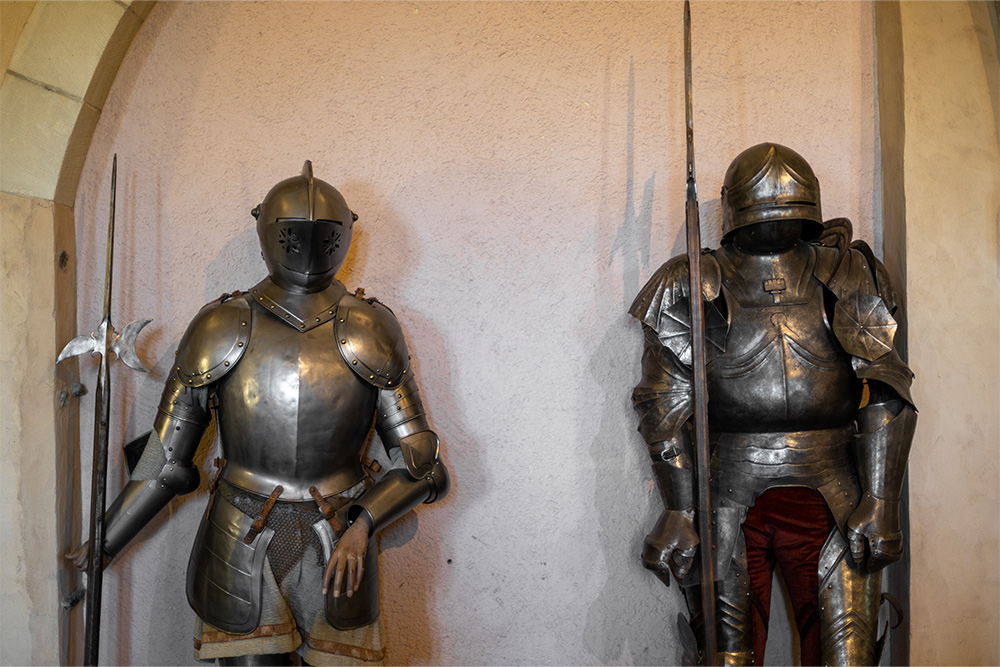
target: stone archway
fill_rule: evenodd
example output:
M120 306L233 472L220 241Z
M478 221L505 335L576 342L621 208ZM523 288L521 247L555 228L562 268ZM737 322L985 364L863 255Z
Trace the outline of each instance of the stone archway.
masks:
M72 388L78 377L78 364L69 361L56 370L52 364L60 346L76 334L75 224L73 207L82 168L109 90L131 42L156 2L107 2L5 2L0 5L0 72L0 221L2 288L0 347L4 380L0 389L0 402L5 406L0 451L5 466L0 477L6 497L0 512L4 549L2 597L4 621L0 626L0 662L7 664L70 664L78 662L82 625L80 606L67 610L59 604L79 588L82 578L64 563L61 554L80 539L80 526L73 520L80 501L78 411Z

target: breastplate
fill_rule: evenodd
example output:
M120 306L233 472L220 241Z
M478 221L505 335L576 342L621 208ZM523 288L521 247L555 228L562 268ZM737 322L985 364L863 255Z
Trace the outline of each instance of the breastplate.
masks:
M283 487L281 500L311 500L310 487L315 486L324 497L348 489L363 479L361 456L374 415L377 389L362 381L345 363L336 345L332 321L300 333L252 301L252 327L246 350L238 364L219 384L217 417L226 466L223 476L227 481L246 490L267 495L279 484Z
M807 246L780 258L744 258L741 264L722 252L719 257L723 275L722 292L728 309L730 322L725 351L708 365L709 403L709 423L714 430L734 433L799 431L835 428L849 425L856 415L861 395L861 384L852 371L850 357L835 338L825 314L823 286L811 275L815 256Z

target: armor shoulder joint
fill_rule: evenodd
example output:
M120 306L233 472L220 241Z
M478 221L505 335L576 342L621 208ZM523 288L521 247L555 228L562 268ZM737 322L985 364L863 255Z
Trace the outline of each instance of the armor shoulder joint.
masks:
M631 315L659 332L661 315L689 295L689 274L687 257L682 254L669 260L657 270L635 298L629 310ZM703 298L707 301L714 301L720 295L722 284L722 273L718 261L710 251L702 251L702 288Z
M837 267L829 278L824 281L822 275L816 275L834 294L839 299L856 291L874 295L878 293L875 278L874 267L870 263L864 252L852 246L841 257Z
M189 325L178 347L175 370L183 385L191 387L200 387L216 381L229 372L245 352L251 329L251 311L245 295L226 295L202 308Z
M409 356L401 328L392 311L374 299L359 299L352 296L345 296L338 305L335 320L335 333L339 350L343 358L360 378L377 387L382 388L398 386L409 372Z

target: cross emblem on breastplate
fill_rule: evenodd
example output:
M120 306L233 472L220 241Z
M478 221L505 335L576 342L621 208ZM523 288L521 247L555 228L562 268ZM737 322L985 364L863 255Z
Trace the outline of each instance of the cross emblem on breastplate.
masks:
M763 289L772 295L775 304L781 303L780 302L781 293L786 290L786 284L784 279L779 277L767 279L763 280Z

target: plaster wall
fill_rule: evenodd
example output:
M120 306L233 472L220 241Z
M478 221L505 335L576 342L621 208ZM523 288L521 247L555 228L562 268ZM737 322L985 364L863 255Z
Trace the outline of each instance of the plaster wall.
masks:
M673 664L679 659L674 620L683 603L676 587L665 589L637 564L642 539L658 515L658 501L628 396L638 377L641 333L625 312L638 288L663 261L683 251L684 137L681 3L389 3L161 3L148 15L119 71L95 131L76 197L80 331L90 331L100 317L111 155L119 154L114 322L154 317L138 347L155 372L143 377L119 366L113 378L112 442L124 442L150 428L163 380L186 324L203 303L233 289L246 289L265 276L249 211L276 181L297 173L309 157L318 176L337 185L360 217L341 281L389 304L404 325L419 382L456 483L447 500L401 519L382 536L383 610L389 626L390 662L400 664ZM705 245L717 244L720 222L718 193L725 167L740 150L763 140L779 141L804 154L822 181L825 215L852 217L858 236L871 241L875 152L872 9L868 3L696 3L693 12L695 129ZM192 664L192 616L182 592L188 551L206 498L203 491L174 502L105 575L103 663ZM787 634L767 656L776 665L792 660ZM119 457L112 456L109 493L113 496L125 478ZM81 399L81 434L91 434L92 395ZM83 381L93 383L94 367L81 361Z
M910 365L918 375L913 396L921 412L910 462L912 664L999 664L1000 658L1000 526L997 515L1000 499L1000 287L997 236L1000 219L1000 153L998 131L1000 65L986 3L901 3L906 133L904 159L907 223L906 241Z
M0 366L0 405L4 406L0 429L0 488L4 489L5 511L0 514L0 562L5 563L0 581L0 663L7 665L26 664L56 664L59 659L58 628L59 614L58 557L53 548L53 536L57 535L55 492L57 480L52 450L38 444L54 442L55 421L53 352L56 333L51 326L54 273L31 271L31 265L50 266L54 253L52 230L54 203L0 192L0 277L5 286L0 299L0 337L4 341ZM37 405L39 393L46 403Z

